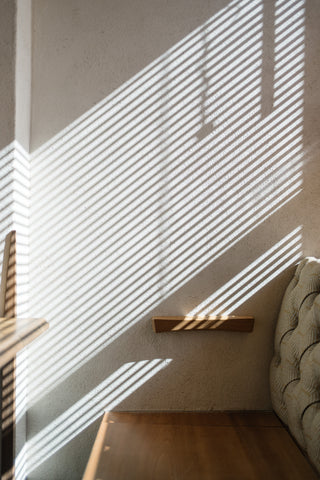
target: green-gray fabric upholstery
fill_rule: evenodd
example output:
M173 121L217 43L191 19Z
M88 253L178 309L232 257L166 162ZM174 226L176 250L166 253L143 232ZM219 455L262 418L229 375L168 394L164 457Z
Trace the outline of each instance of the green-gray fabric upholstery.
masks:
M320 471L320 330L320 260L313 258L306 258L299 265L293 278L288 287L284 296L278 320L275 336L275 351L270 370L270 381L272 402L274 410L286 425L302 448L306 452L314 466Z

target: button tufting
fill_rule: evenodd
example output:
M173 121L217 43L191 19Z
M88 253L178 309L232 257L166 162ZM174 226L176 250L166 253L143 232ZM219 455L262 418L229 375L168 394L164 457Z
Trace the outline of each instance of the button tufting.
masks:
M320 448L315 448L314 445L320 445L320 292L320 260L313 258L306 258L298 266L294 276L287 289L283 299L275 334L275 354L270 366L270 384L273 407L281 419L287 424L293 435L301 446L306 449L311 460L320 472Z

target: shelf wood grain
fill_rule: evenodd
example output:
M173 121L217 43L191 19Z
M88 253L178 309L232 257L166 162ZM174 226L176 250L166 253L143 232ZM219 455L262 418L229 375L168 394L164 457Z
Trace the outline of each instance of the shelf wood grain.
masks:
M254 322L254 316L220 315L210 315L208 316L156 316L152 317L152 324L153 328L156 333L185 331L214 330L241 332L250 332L253 330Z

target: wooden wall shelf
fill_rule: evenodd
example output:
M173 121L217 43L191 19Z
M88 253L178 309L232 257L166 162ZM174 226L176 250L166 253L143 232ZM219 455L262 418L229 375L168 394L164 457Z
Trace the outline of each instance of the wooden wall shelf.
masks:
M254 322L254 316L220 315L210 315L208 316L158 316L152 317L152 322L153 328L156 333L186 331L213 330L231 331L238 332L250 332L253 330Z

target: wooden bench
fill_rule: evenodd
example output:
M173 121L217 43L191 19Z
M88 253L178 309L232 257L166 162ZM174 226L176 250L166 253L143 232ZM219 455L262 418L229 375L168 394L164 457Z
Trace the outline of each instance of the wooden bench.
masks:
M270 370L270 389L273 408L283 423L272 413L253 412L249 413L182 413L110 413L104 415L83 480L165 480L169 479L180 480L298 480L317 479L318 475L297 445L306 452L313 465L320 473L320 264L320 260L310 257L301 261L285 293L278 319L275 335L275 348ZM188 317L153 317L153 325L155 332L207 329L213 331L219 329L236 329L240 331L252 331L254 317L239 318L221 317L192 318ZM292 431L293 439L284 424Z
M168 412L148 413L111 412L104 415L84 476L83 480L209 480L278 480L309 480L318 479L317 475L290 435L273 412L252 412L172 413Z

